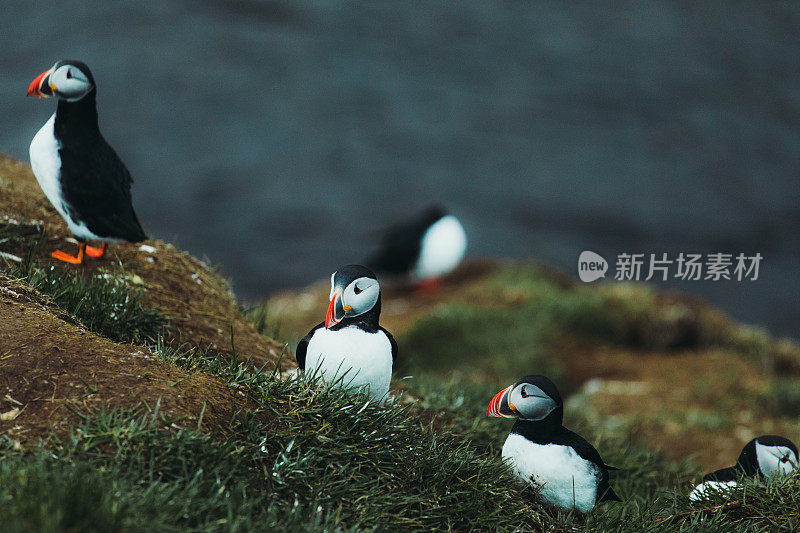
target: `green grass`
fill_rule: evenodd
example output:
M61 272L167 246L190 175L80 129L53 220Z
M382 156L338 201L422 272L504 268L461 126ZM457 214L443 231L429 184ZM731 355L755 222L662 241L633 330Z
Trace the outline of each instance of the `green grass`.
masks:
M4 268L0 267L0 272L23 281L42 293L47 295L62 309L79 320L87 329L118 342L127 342L138 344L153 342L168 324L168 320L157 310L142 305L141 289L131 286L119 275L106 272L88 277L79 272L61 267L40 265L28 259L19 265Z
M484 379L513 381L525 374L534 373L545 374L558 383L564 371L552 351L552 343L568 338L591 342L613 343L624 337L624 322L609 306L607 299L598 293L571 289L537 268L505 267L490 277L485 290L497 299L498 305L490 307L463 302L442 305L432 312L419 317L407 331L397 333L398 341L402 347L401 372L428 372L445 373L453 368L453 362L458 361L458 372L477 375Z
M100 412L86 418L70 438L48 451L40 450L29 455L7 448L0 454L0 503L13 514L5 517L6 531L57 530L86 530L86 524L99 523L105 528L218 531L245 530L336 530L352 528L398 531L463 530L532 530L538 526L539 514L534 505L518 500L508 470L497 456L480 452L462 434L434 432L430 420L398 402L381 408L338 389L329 389L297 379L280 380L268 373L253 372L249 366L208 356L204 351L161 347L162 357L185 367L213 371L262 406L257 412L241 412L226 425L224 439L197 431L195 423L184 429L161 429L176 423L156 413L138 418L122 411Z
M104 272L88 277L74 269L40 264L33 258L46 238L40 227L24 224L14 224L0 223L0 250L26 250L19 263L12 260L0 261L0 273L20 279L42 293L52 298L55 304L81 322L87 329L115 341L142 344L153 342L168 324L168 320L159 311L142 305L141 290L131 285L118 273Z
M791 531L800 528L800 474L787 482L749 480L726 500L718 495L692 505L685 496L700 473L688 462L677 463L640 443L635 423L596 415L589 396L573 395L567 402L566 425L593 442L608 463L623 469L612 474L611 484L624 501L603 505L587 516L549 512L533 502L531 492L517 487L499 453L513 421L487 418L484 411L493 394L527 372L545 373L557 380L563 375L550 346L569 334L601 343L630 343L630 323L645 324L647 302L637 297L602 290L595 294L568 287L539 272L505 269L486 285L514 306L502 308L450 304L419 320L399 339L403 369L415 375L405 382L419 401L400 398L381 408L342 391L256 369L238 357L224 358L195 345L173 346L154 340L164 319L142 311L138 291L114 278L81 279L70 272L31 267L17 274L53 298L63 308L108 337L149 343L164 361L193 372L205 372L219 377L254 404L213 429L200 421L170 420L153 405L146 415L116 410L86 413L66 440L52 439L33 450L17 450L9 439L0 439L0 529L11 533L33 531L523 531ZM684 421L705 428L728 430L714 415L697 410L688 412ZM788 406L793 397L788 386L776 385L770 397ZM93 314L98 309L125 319L109 325ZM267 327L275 318L264 313L260 326ZM735 499L741 503L726 509L720 506ZM449 372L458 360L460 372Z
M28 452L14 449L8 440L0 447L0 521L7 532L36 531L429 531L433 530L484 531L677 531L789 530L800 523L800 486L796 477L787 484L747 482L743 506L707 512L702 509L722 504L718 496L692 506L685 496L698 473L687 463L679 465L637 443L634 427L609 426L577 398L568 403L567 425L593 441L608 463L624 469L612 475L612 485L625 502L606 504L587 516L546 512L512 482L507 466L499 460L499 451L513 421L485 418L485 409L496 385L452 378L444 381L429 375L413 381L415 392L426 394L421 403L391 402L383 409L338 389L330 389L295 378L284 379L240 361L217 357L197 347L172 347L161 343L155 347L162 359L183 368L215 374L259 405L255 411L240 411L213 435L200 430L202 423L167 419L155 406L143 417L124 411L101 411L86 415L68 438Z
M788 378L778 378L771 382L761 402L773 413L780 415L796 417L800 416L800 380Z

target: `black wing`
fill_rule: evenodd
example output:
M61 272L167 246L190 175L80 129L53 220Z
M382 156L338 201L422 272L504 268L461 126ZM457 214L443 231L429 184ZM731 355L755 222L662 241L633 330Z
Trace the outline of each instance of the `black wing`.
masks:
M703 482L710 481L726 482L731 481L735 481L745 473L742 470L736 467L729 467L720 469L708 474L703 477Z
M609 485L609 467L604 462L598 451L587 441L579 435L565 428L563 428L558 434L554 435L553 442L557 444L567 445L573 448L580 457L597 465L600 471L600 482L598 485L598 502L609 501L622 501ZM617 470L615 467L610 468Z
M391 334L383 327L379 326L379 329L384 332L384 333L388 338L390 342L392 351L392 370L394 371L397 363L398 353L398 346L395 340Z
M324 321L311 329L305 337L299 341L298 345L295 352L295 356L299 369L305 372L305 366L308 344L316 331L324 326Z
M133 210L130 190L132 179L128 170L113 149L100 137L91 142L63 143L59 151L62 163L61 176L62 193L72 216L75 220L84 222L91 232L101 237L118 238L133 242L139 242L147 238Z
M366 261L367 266L377 272L399 275L407 272L413 267L417 260L420 252L422 236L428 226L424 226L406 223L389 228L382 239L378 252Z

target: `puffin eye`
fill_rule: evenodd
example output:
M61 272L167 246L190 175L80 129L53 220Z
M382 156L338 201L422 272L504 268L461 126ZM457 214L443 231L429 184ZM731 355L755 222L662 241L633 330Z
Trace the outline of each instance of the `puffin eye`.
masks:
M73 77L71 71L71 69L68 69L66 74L66 78L69 79L71 79Z
M364 289L360 289L357 284L355 285L354 286L354 294L357 295L364 291L362 290Z
M526 391L524 385L521 390L521 394L522 398L526 398L528 395Z
M784 456L780 458L780 462L785 463L789 461L789 457L788 456Z

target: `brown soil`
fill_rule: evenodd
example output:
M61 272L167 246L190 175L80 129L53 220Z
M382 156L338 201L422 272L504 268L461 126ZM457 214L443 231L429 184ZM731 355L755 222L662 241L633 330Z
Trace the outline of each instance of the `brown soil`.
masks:
M283 345L257 333L241 313L227 281L213 271L204 263L162 241L146 241L155 251L142 251L139 244L111 245L105 258L99 260L87 259L85 265L77 268L88 274L103 268L117 273L122 270L145 287L143 303L159 310L170 319L171 330L167 331L168 340L211 346L219 351L230 353L232 327L236 351L243 357L251 357L256 365L274 365L283 349ZM50 258L50 253L58 248L74 255L78 246L65 240L69 235L66 225L42 193L29 166L11 158L0 155L0 222L25 224L44 232L44 240L36 255L41 263L61 263ZM286 357L282 365L285 369L294 365L293 357ZM25 251L3 248L4 252L24 255Z
M638 435L653 447L660 449L676 460L692 457L708 471L732 465L746 442L761 434L781 434L796 442L800 442L800 429L794 420L772 414L765 409L760 400L769 383L769 375L760 364L729 350L714 348L666 353L658 351L638 351L608 347L589 349L570 349L565 360L569 381L581 385L596 379L590 401L598 417L624 417Z
M163 362L155 355L140 347L114 343L85 330L44 297L25 284L0 275L0 433L21 444L31 444L54 433L63 436L77 417L76 412L90 412L104 405L110 408L137 408L140 413L155 408L160 401L160 411L182 424L195 421L203 411L203 427L221 428L245 398L238 399L232 390L221 381L203 373L191 373Z

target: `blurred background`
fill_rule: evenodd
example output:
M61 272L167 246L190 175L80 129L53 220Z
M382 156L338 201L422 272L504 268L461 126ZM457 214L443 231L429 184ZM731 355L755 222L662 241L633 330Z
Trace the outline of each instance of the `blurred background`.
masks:
M357 261L372 252L381 228L436 202L446 205L465 224L471 256L535 259L551 263L575 277L578 254L587 248L603 254L613 265L617 253L762 253L759 281L669 282L660 284L703 296L741 320L768 326L774 333L799 337L800 183L800 9L793 2L526 2L471 0L452 2L374 2L247 0L33 2L5 0L0 25L0 150L27 161L29 141L54 110L54 102L24 98L30 80L63 57L87 61L97 80L101 129L134 175L134 205L147 232L222 266L239 296L248 299L325 278L340 264Z

